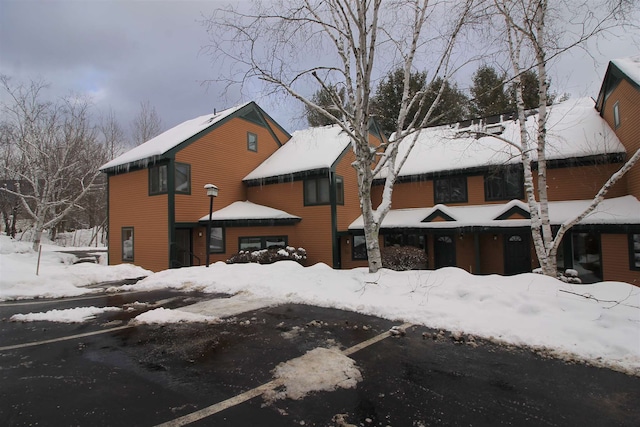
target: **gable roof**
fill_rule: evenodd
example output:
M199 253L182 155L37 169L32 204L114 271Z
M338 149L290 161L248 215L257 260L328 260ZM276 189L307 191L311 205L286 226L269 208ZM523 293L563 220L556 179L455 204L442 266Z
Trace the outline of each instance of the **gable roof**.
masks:
M290 214L284 211L261 205L248 201L236 201L227 206L212 213L212 221L254 220L271 220L269 219L282 220L287 219L300 220L300 217ZM205 222L209 220L208 214L199 219L200 222Z
M520 163L519 151L497 138L490 136L475 138L474 131L478 126L467 123L463 124L448 125L423 129L415 134L416 144L398 176L403 177L465 170ZM572 159L607 154L625 153L625 149L615 134L594 109L594 101L590 98L583 98L552 105L549 110L547 126L548 131L546 152L548 160ZM506 120L490 126L502 130L501 137L519 143L520 139L519 124L517 120ZM536 161L535 141L537 114L532 114L527 119L526 126L533 138L533 154ZM405 153L414 136L408 136L401 143L399 149L399 157ZM380 177L384 177L387 170L383 170Z
M145 167L149 164L154 163L168 155L171 150L179 149L180 145L197 138L210 131L226 120L244 113L252 121L261 120L260 115L268 116L255 102L251 101L213 114L204 115L184 122L166 131L144 143L130 150L101 166L100 170L105 171L123 169L127 169L132 165ZM264 124L268 126L265 119Z
M635 56L611 60L608 65L597 99L596 108L602 115L605 103L607 99L622 80L626 79L636 90L640 91L640 55Z
M328 169L335 163L350 145L350 138L337 124L320 127L314 127L294 132L290 140L280 148L243 179L243 181L257 181L269 178L309 171Z
M640 55L630 57L615 59L611 61L630 81L630 82L635 83L636 87L640 86Z

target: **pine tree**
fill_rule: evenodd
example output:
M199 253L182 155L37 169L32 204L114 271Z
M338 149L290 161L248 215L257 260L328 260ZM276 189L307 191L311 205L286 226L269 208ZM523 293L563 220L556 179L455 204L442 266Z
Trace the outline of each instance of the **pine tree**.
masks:
M505 92L504 83L506 75L499 75L495 69L488 65L482 65L476 71L473 76L473 85L470 90L472 95L471 106L471 114L475 117L486 117L503 113L510 110L510 101L509 96Z
M344 88L338 89L336 85L329 85L326 90L323 88L317 91L312 97L312 102L322 107L333 114L335 116L339 118L342 116L341 112L341 108L344 108L345 100L345 92ZM328 125L336 123L332 119L320 113L317 109L313 109L308 106L305 106L306 115L309 126L315 127ZM341 106L336 105L336 99L340 102Z

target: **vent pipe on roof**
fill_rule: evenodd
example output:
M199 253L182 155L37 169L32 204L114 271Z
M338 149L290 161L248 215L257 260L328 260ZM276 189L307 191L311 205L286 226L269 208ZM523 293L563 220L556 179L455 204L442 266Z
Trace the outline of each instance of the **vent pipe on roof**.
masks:
M216 109L215 107L214 109L214 115L216 115L217 114Z

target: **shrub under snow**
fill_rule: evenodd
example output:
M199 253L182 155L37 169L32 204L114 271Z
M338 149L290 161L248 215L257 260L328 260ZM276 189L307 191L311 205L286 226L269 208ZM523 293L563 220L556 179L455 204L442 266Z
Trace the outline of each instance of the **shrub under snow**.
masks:
M242 263L249 263L270 264L278 261L287 260L292 260L302 264L307 258L306 250L302 248L296 248L289 246L285 248L274 248L255 251L241 251L230 258L226 261L227 264Z
M384 268L386 268L397 271L403 271L421 269L427 269L427 256L424 250L416 247L408 246L390 246L381 249L382 264Z

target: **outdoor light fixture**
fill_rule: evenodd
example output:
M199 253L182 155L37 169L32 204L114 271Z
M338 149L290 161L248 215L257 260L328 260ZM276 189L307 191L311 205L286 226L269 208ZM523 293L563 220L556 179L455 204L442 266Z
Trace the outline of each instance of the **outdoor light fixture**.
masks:
M210 254L211 232L211 228L213 205L213 200L218 194L218 187L212 184L205 184L204 187L206 191L207 195L210 199L209 219L207 225L206 262L206 266L208 269L210 262Z

